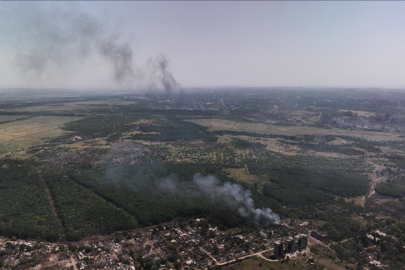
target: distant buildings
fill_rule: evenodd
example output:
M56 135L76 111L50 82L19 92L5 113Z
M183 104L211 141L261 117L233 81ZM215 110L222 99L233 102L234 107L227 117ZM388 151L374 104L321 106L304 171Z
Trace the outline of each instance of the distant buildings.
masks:
M276 241L274 244L274 255L276 259L281 258L286 254L287 254L306 249L307 245L307 239L308 239L307 235L303 234L300 234L293 237L288 238L283 241Z

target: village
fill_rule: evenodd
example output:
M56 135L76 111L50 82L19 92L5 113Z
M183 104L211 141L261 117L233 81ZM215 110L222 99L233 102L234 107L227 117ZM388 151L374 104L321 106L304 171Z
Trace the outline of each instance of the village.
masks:
M202 218L185 221L175 221L144 229L139 229L129 232L125 231L106 236L91 236L76 243L62 242L56 243L0 238L0 252L3 263L1 269L57 269L145 269L192 269L196 268L203 269L211 265L224 266L236 261L252 257L258 257L271 261L277 261L281 258L273 255L273 246L281 239L298 239L299 243L295 249L290 246L289 251L306 253L307 236L285 226L261 227L250 230L244 230L237 228L225 231L213 226L206 220ZM287 246L285 252L289 250Z

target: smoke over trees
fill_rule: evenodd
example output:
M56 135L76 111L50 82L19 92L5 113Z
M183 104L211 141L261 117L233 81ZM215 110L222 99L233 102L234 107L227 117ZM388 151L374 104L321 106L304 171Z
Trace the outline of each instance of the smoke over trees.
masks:
M278 224L280 223L280 217L269 208L262 209L256 208L254 201L249 190L245 190L238 184L233 184L229 182L222 183L215 177L211 175L205 176L199 174L195 174L192 182L183 182L177 181L174 175L164 179L155 181L160 189L167 190L173 193L177 196L183 196L186 198L191 199L194 197L203 196L215 204L223 205L231 208L237 210L240 215L248 219L256 224L269 224L273 223Z

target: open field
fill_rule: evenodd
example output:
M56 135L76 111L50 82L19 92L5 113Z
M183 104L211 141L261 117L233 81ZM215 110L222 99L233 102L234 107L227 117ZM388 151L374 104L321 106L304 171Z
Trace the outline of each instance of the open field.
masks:
M67 132L60 129L63 124L80 119L79 117L74 117L38 116L23 120L0 125L0 131L1 135L0 140L0 154L2 154L35 145L43 143L50 139L61 135Z
M396 134L387 133L371 131L357 130L349 130L327 129L309 126L280 126L271 124L257 123L239 122L230 120L218 119L194 119L189 121L209 128L212 131L219 131L224 130L233 131L248 132L271 135L272 134L289 136L310 135L315 135L324 136L328 135L343 136L351 136L357 138L361 138L373 141L388 141L392 140L405 141L405 139Z
M80 119L81 118L75 117L43 116L39 116L13 123L4 124L0 126L0 130L1 134L0 143L2 143L22 137L52 129L60 128L63 124Z
M3 124L4 122L15 121L13 120L23 119L29 116L27 115L0 115L0 124Z
M74 102L60 103L50 104L38 106L29 106L29 105L21 107L17 106L11 109L0 109L0 111L7 111L12 112L14 111L31 113L45 111L60 112L65 111L69 111L73 112L78 111L88 111L96 109L106 109L110 110L116 105L128 105L136 103L136 101L107 100L103 100L99 101L84 101Z

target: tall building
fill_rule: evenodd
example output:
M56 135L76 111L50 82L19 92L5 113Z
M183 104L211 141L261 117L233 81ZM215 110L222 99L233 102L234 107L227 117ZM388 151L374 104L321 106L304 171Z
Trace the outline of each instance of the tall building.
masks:
M300 241L300 251L307 248L307 244L308 236L304 234L301 234Z
M295 237L294 235L294 241L293 239L294 244L293 251L294 252L298 250L300 251L301 249L301 240L300 235L296 235Z
M296 235L293 237L288 237L287 239L276 241L274 244L274 255L276 259L281 258L286 254L291 253L293 253L297 251L301 251L307 248L307 235L303 234L298 234L300 235Z
M274 244L274 255L276 259L284 257L283 256L283 243L280 241L276 241Z
M293 241L294 240L290 237L286 239L285 242L285 247L286 253L291 253L292 251Z

